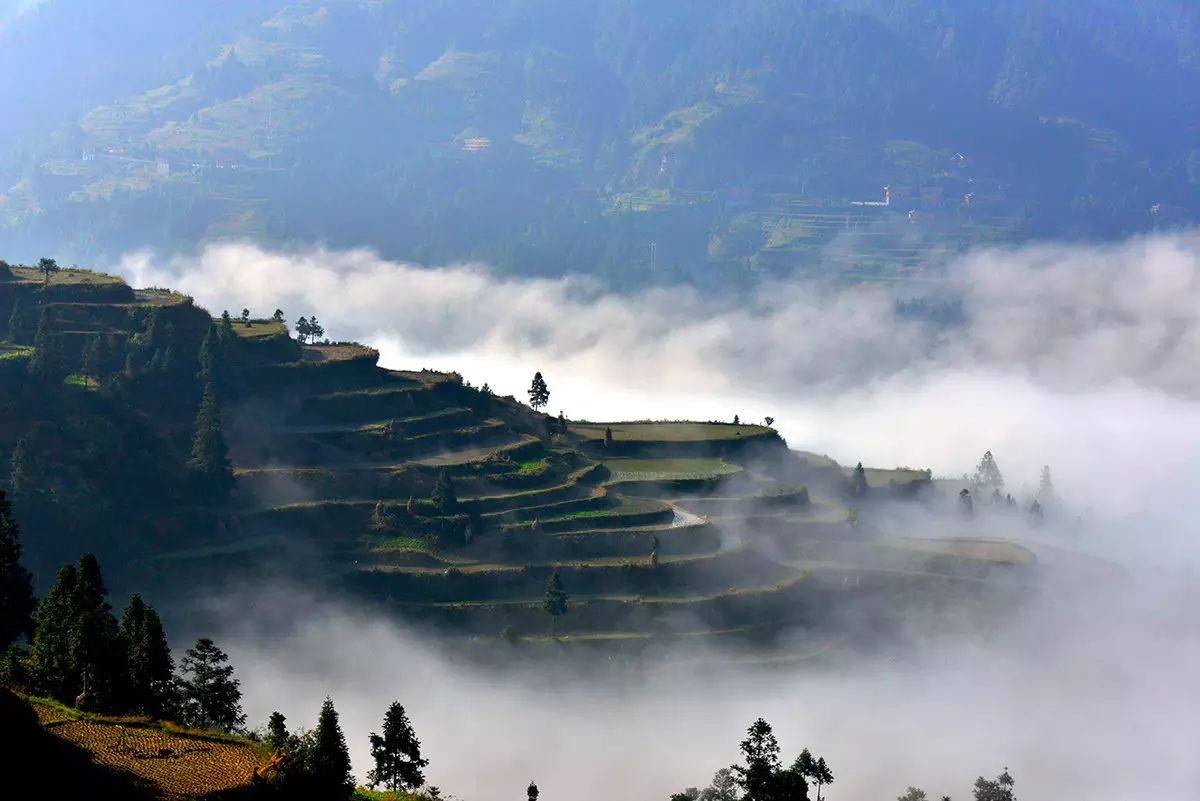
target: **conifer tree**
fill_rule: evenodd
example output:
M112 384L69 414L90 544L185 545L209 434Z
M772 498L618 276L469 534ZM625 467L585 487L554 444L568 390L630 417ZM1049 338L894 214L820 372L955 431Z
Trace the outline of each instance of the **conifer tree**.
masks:
M313 732L307 760L308 778L320 798L349 798L354 790L354 780L350 770L351 766L347 745L338 721L338 715L330 698L326 697L322 705L317 725Z
M192 451L188 466L200 480L204 488L221 497L228 494L233 485L232 468L223 432L219 402L213 385L210 381L206 386L197 414L192 445Z
M605 431L604 442L604 447L609 450L613 444L613 433L611 427L606 427Z
M241 707L240 683L234 676L234 667L228 664L228 656L208 638L201 638L186 653L182 662L184 674L180 684L183 717L186 723L195 727L232 731L244 725L245 717Z
M453 515L457 509L457 495L453 482L447 471L444 469L439 471L432 497L432 501L442 515Z
M851 496L859 498L864 497L868 494L870 489L863 463L859 462L854 469L851 476L849 489Z
M540 371L535 373L528 391L528 395L530 399L530 406L536 410L540 410L546 406L550 397L550 392L546 383Z
M369 737L375 768L368 773L368 784L373 789L380 785L392 791L403 790L415 790L424 784L423 768L428 765L428 760L421 758L420 744L407 717L404 707L397 701L390 705L385 715L382 735L372 732Z
M13 516L11 506L4 492L0 490L0 649L5 648L21 635L33 637L33 613L36 608L32 585L32 576L21 564L22 549L19 528Z
M1041 471L1038 491L1036 496L1041 502L1043 506L1053 502L1056 496L1049 465L1044 465Z
M115 710L124 692L125 663L120 641L118 624L107 600L108 591L103 580L99 563L94 554L87 553L79 560L73 596L73 619L71 624L70 657L79 682L79 689L86 695L88 707L103 710Z
M539 789L534 781L531 780L527 788L527 801L538 801L540 793Z
M984 454L976 470L974 478L975 484L982 487L1003 488L1005 481L992 453L989 449Z
M301 316L297 321L295 327L298 341L303 345L311 332L311 325L306 316Z
M48 306L43 308L34 342L34 350L28 366L29 374L38 380L48 384L60 383L66 374L66 366L57 332L57 327L52 309Z
M233 343L236 337L232 322L232 318L227 309L222 312L219 330L219 335L223 343L228 345Z
M75 565L67 564L59 570L55 582L38 605L35 629L30 651L34 686L39 692L64 702L72 702L79 691L77 676L72 660L70 634L74 616L74 601L77 572Z
M319 339L325 335L325 330L318 321L315 314L309 319L309 332L311 340L314 344Z
M556 636L557 619L568 612L569 595L564 591L559 573L557 570L552 573L547 582L543 600L543 609L551 616L552 626L552 636Z
M127 703L131 709L158 718L169 717L175 707L175 689L174 664L161 622L156 610L144 602L140 595L134 594L125 610L121 625L121 638L126 650L127 682Z

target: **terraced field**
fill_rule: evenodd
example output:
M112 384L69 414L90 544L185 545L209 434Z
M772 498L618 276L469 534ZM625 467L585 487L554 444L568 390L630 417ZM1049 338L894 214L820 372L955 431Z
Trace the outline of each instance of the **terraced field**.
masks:
M912 600L942 599L944 606L998 569L1027 570L1033 556L1003 542L928 540L915 531L907 540L878 541L870 524L870 500L848 498L846 469L827 457L789 450L773 429L761 425L675 421L574 422L563 432L555 419L472 387L455 374L380 369L376 350L357 344L299 344L280 321L235 321L222 414L237 484L227 506L202 510L217 520L129 557L157 580L174 585L245 571L257 577L293 570L414 619L487 641L543 641L552 623L541 605L547 582L556 572L570 598L556 631L573 642L672 641L714 631L764 639L786 629L825 627L847 605L866 604L872 615L895 616ZM57 307L67 351L77 353L86 332L103 332L112 339L151 339L154 315L169 314L175 330L189 329L195 348L214 322L182 296L159 290L135 291L114 279L90 273L74 282L58 275L45 287L23 268L4 289L32 293ZM873 498L895 499L917 494L930 484L926 471L868 469ZM163 432L186 447L194 406L189 401L165 419ZM28 359L27 348L0 342L0 361Z
M33 699L32 703L43 726L54 735L87 749L99 763L153 785L163 799L185 799L226 791L249 784L256 770L264 763L264 755L259 744L236 737L175 729L169 725L136 718L110 718L83 714L54 703Z

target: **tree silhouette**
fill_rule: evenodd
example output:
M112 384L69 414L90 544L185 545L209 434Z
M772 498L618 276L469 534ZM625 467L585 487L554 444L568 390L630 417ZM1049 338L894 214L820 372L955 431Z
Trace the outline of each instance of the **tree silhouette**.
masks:
M457 509L457 494L452 480L447 470L443 469L439 471L433 492L432 501L442 515L453 515Z
M57 335L56 321L51 307L47 306L43 308L34 342L34 350L28 366L29 375L47 384L55 384L61 382L66 373L66 367L60 340Z
M312 738L308 754L308 778L320 798L349 798L355 789L348 750L332 700L327 696L324 700Z
M234 667L228 664L228 656L208 638L200 638L186 653L182 662L184 676L180 682L184 722L198 728L218 729L228 732L245 725L245 717L241 707L240 683L234 676Z
M44 283L48 284L52 276L61 269L56 260L52 258L43 257L39 259L37 269L44 275Z
M382 785L392 791L417 789L424 784L423 768L428 765L428 760L421 758L420 744L407 717L404 707L397 701L390 705L385 715L382 735L372 732L369 737L375 768L368 773L368 783L372 789Z
M543 599L543 609L551 616L552 628L552 636L556 636L557 619L568 612L569 595L564 591L558 570L552 573L547 582Z
M866 496L870 490L869 484L863 464L859 462L852 472L850 480L849 490L851 497L861 498Z
M174 664L160 618L154 608L144 602L139 594L134 594L125 610L121 625L121 637L126 648L127 702L129 708L154 717L167 717L175 710Z
M0 490L0 649L5 648L22 634L31 637L33 633L33 613L36 608L36 603L33 595L32 576L21 564L22 547L19 528L13 515L11 505L4 492Z
M976 470L974 481L977 486L1000 489L1004 487L1004 479L992 453L989 449L984 454Z
M546 406L550 397L550 392L541 372L535 372L528 394L530 401L530 406L536 410L540 410Z
M219 403L212 381L206 384L197 414L192 444L192 451L188 466L198 478L205 489L220 497L228 494L234 483L231 464L223 432Z

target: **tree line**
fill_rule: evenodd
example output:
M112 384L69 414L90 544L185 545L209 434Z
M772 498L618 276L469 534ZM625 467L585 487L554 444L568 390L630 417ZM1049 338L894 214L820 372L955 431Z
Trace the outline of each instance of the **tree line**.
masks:
M825 790L834 783L834 774L823 757L816 757L805 747L790 765L782 762L780 746L769 723L762 717L751 724L739 746L743 761L716 772L710 785L704 789L692 787L670 796L670 801L810 801L823 801ZM973 790L973 801L1016 801L1013 778L1006 769L994 779L978 777ZM897 801L927 801L928 796L924 790L910 785ZM950 796L941 796L941 801L951 801Z

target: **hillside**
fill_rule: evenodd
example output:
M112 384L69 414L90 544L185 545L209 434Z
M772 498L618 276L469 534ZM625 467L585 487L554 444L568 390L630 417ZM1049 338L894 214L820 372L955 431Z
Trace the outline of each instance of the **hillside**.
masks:
M565 6L551 0L439 3L254 0L229 13L201 0L177 2L169 13L149 0L44 0L0 27L0 97L23 111L0 122L0 250L28 260L48 251L95 264L147 246L169 253L231 237L277 246L371 246L387 257L437 263L476 258L518 275L588 272L619 288L681 281L739 287L748 277L802 274L849 282L936 277L939 262L969 247L1045 237L1112 237L1196 221L1200 162L1197 93L1200 11L1176 0L1109 2L872 0L796 3L735 2L705 6L590 0ZM31 75L21 68L51 48L73 55Z
M873 505L932 491L925 471L870 470L871 497L849 497L845 470L826 458L790 450L771 427L735 423L559 421L470 385L456 374L382 369L376 351L358 344L299 343L280 320L215 320L184 297L162 290L133 290L116 279L83 271L61 271L45 281L19 265L0 284L0 319L36 310L43 315L34 347L22 324L1 343L5 373L0 449L13 469L7 483L28 533L30 561L42 577L83 548L98 551L119 577L170 598L179 587L295 577L381 605L408 620L493 642L545 642L553 631L561 642L632 648L703 637L768 646L786 632L808 631L803 649L820 651L844 633L843 619L857 617L855 637L888 637L907 611L952 607L962 616L987 589L1032 581L1033 555L1005 543L965 540L880 539L870 521ZM220 415L232 465L233 491L214 495L187 465L201 391L201 353L220 396ZM27 369L56 342L65 364L48 384ZM570 598L553 622L544 608L546 586L555 575ZM96 366L80 356L99 341L105 355Z

